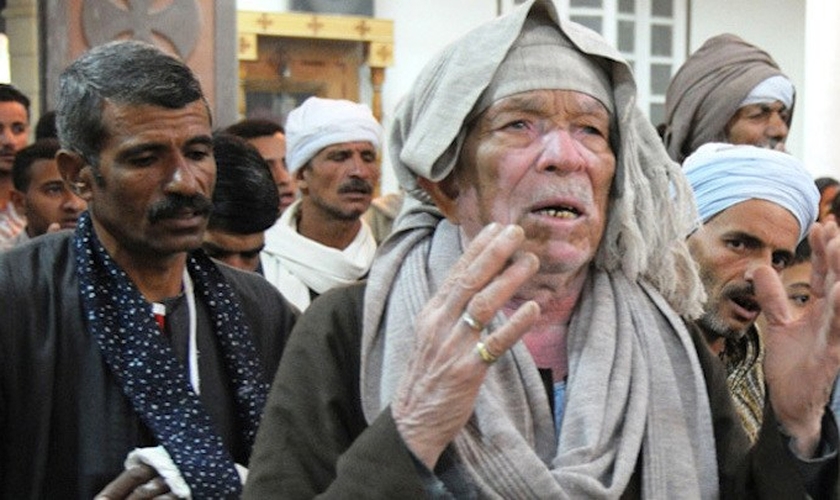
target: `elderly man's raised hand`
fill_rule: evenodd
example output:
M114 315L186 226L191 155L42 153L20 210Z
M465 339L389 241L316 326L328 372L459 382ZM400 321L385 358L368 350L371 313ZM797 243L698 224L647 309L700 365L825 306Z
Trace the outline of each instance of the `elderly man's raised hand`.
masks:
M840 366L840 246L840 231L834 222L813 225L809 238L812 249L813 270L811 284L814 299L808 311L797 319L793 318L778 274L768 267L756 269L753 275L757 298L767 319L767 329L764 334L767 350L764 368L770 401L779 422L794 439L793 444L800 457L807 458L813 455L820 440L822 417Z
M508 302L520 286L536 273L539 263L536 255L518 251L524 240L524 232L519 226L490 224L472 241L443 284L417 318L417 340L411 362L402 379L391 411L399 431L409 448L431 470L443 451L469 419L480 387L494 357L501 356L525 334L539 317L539 308L535 302L526 302L500 327L482 339L482 327L491 321L498 310ZM486 346L483 355L477 347L479 340Z

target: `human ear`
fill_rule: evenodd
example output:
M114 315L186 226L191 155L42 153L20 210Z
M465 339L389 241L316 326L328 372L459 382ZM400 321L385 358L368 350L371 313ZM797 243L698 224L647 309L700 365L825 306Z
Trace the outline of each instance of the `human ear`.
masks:
M443 214L448 219L454 224L459 224L457 212L457 200L459 192L452 177L452 175L440 181L433 181L422 177L417 179L418 184L432 199L434 203Z
M92 167L84 160L80 154L69 150L61 149L56 156L56 160L59 171L65 181L76 195L90 203L92 196L91 183L93 182Z
M20 214L26 216L27 214L27 210L26 197L24 193L13 188L10 192L10 199L14 206L16 211Z

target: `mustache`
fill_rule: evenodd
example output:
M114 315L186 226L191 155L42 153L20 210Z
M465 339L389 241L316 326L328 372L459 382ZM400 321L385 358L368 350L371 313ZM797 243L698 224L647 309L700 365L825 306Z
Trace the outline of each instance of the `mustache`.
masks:
M761 308L757 301L755 299L755 291L753 283L747 283L743 285L733 285L726 287L722 290L722 295L726 298L732 300L749 310L760 310Z
M373 186L366 181L358 178L351 178L349 181L341 185L338 190L338 194L351 193L356 193L367 194L369 195L373 193Z
M208 198L202 195L187 196L179 195L169 195L167 198L151 206L147 217L152 224L163 219L176 217L181 213L185 211L191 211L201 215L209 215L213 207L212 201Z

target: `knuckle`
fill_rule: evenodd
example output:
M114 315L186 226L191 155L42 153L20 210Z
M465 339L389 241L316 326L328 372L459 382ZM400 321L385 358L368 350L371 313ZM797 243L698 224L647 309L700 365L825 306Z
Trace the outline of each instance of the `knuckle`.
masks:
M484 294L479 293L473 297L468 305L467 309L473 317L485 323L491 319L495 311L487 298Z

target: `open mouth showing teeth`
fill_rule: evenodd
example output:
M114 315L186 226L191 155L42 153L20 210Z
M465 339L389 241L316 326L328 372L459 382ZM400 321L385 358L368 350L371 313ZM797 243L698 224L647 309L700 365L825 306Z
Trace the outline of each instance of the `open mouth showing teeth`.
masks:
M563 206L559 207L551 207L537 210L533 213L544 216L565 219L573 219L581 215L579 211L572 207Z
M760 311L760 307L758 303L754 300L750 298L746 297L735 297L731 299L741 307L748 311L754 312L756 311Z

